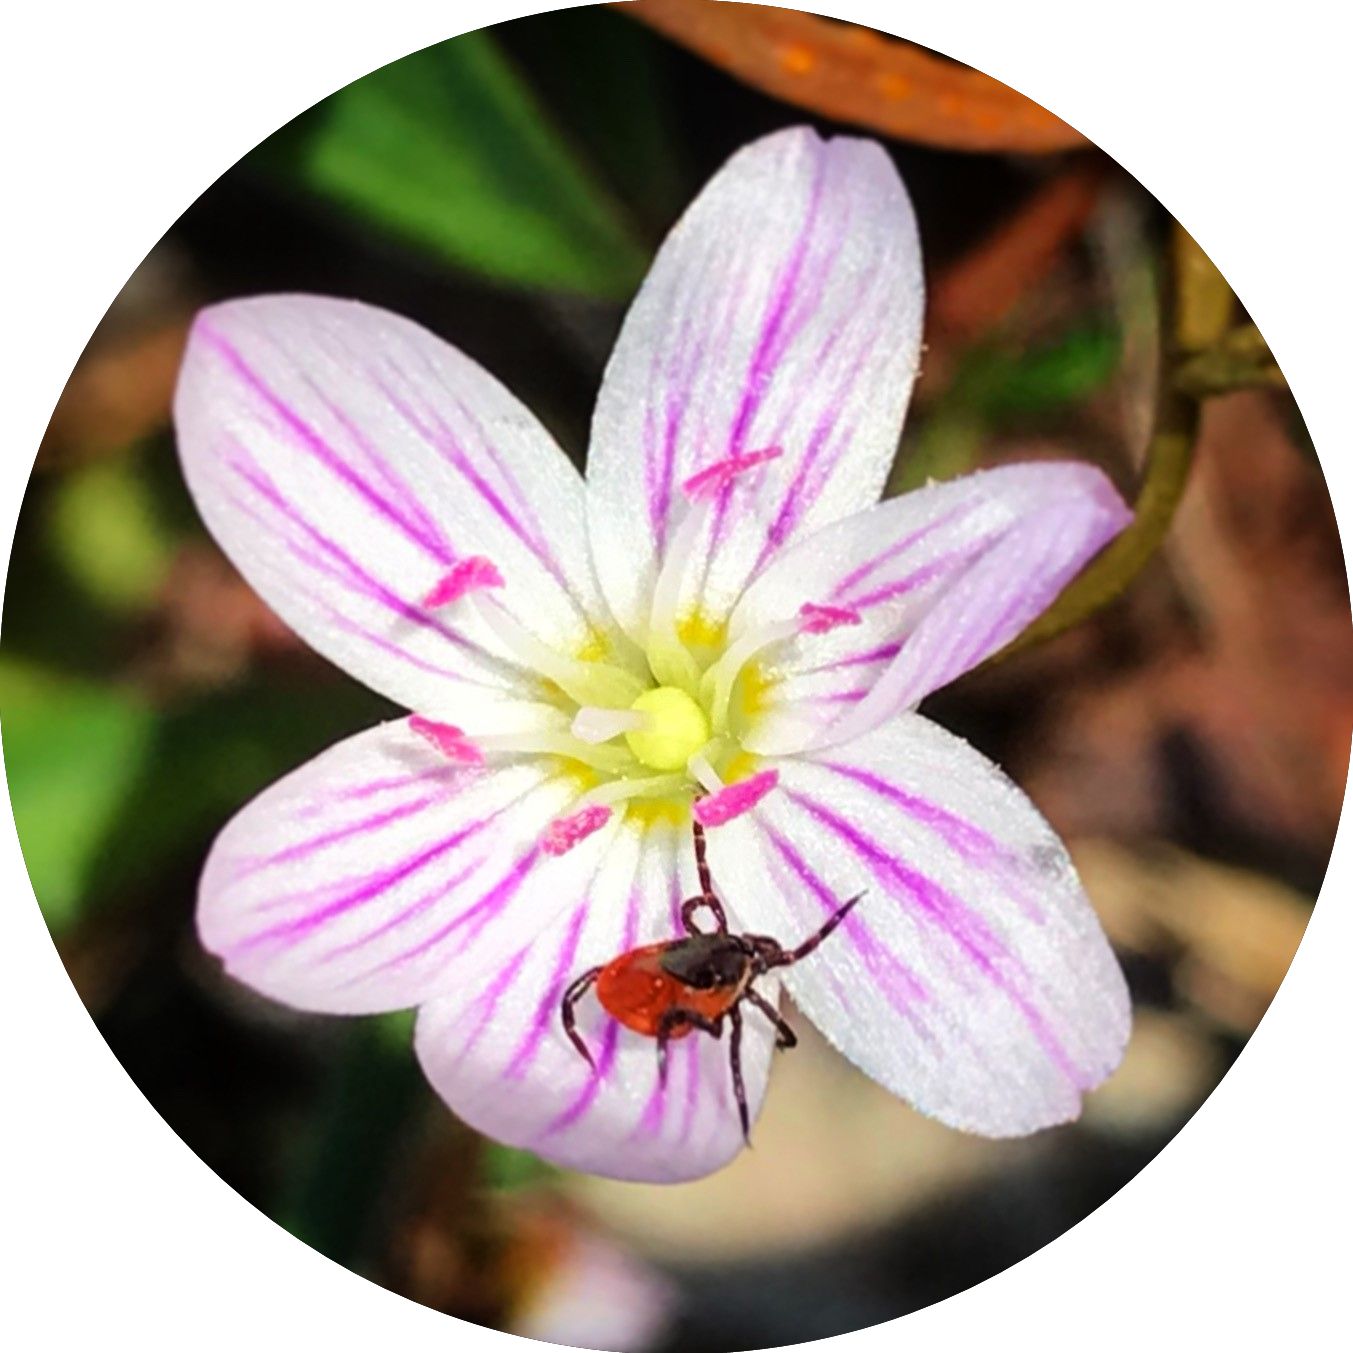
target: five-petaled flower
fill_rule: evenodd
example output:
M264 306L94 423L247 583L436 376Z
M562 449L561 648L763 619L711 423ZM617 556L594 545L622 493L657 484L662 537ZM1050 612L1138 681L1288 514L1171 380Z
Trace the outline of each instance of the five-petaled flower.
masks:
M799 1008L851 1061L925 1112L961 1129L1011 1136L1069 1119L1120 1058L1130 1020L1124 982L1062 845L1029 801L979 753L915 712L919 702L1012 639L1128 520L1125 506L1097 469L1068 462L997 467L879 503L919 358L923 291L916 226L904 186L879 145L792 128L744 148L719 172L672 231L630 311L598 396L585 482L530 413L473 361L407 320L357 302L302 296L262 297L210 307L194 324L174 410L185 475L206 523L252 585L319 652L413 714L342 741L262 794L223 830L204 870L198 916L201 940L241 982L296 1008L349 1014L417 1007L416 1052L429 1079L454 1112L485 1133L573 1167L621 1177L679 1181L719 1168L743 1145L724 1046L701 1034L678 1041L660 1084L652 1041L623 1029L592 1001L578 1009L595 1070L567 1042L558 1018L561 991L584 968L681 933L680 901L697 890L691 845L694 802L732 927L796 943L850 895L866 895L829 943L782 977ZM758 1110L771 1064L773 1029L752 1012L742 1049L748 1100Z

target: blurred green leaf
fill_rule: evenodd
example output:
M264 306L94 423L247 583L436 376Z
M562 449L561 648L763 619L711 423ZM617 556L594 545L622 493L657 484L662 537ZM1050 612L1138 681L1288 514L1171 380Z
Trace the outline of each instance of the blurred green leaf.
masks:
M990 419L1048 412L1090 396L1112 377L1119 359L1119 341L1115 333L1099 327L1077 329L1045 347L1019 352L996 346L974 349L965 359L948 398Z
M590 159L649 231L660 238L683 205L689 188L688 142L678 134L679 120L666 63L674 55L670 44L651 29L604 5L583 5L497 26L495 32L528 74L533 88L575 144L587 147Z
M507 1191L527 1187L558 1178L559 1170L538 1156L525 1150L486 1140L481 1159L481 1181L490 1188Z
M262 163L428 251L496 279L519 284L618 296L629 292L641 276L647 259L603 185L557 132L523 80L488 33L466 35L410 55L343 88L279 136Z
M1093 395L1113 377L1120 359L1120 341L1115 333L1097 326L1077 329L1046 347L1020 352L992 345L976 347L966 354L951 385L928 414L893 471L887 490L890 495L907 491L931 481L951 478L972 469L978 463L983 446L996 426L1033 415L1047 414Z
M153 723L152 711L137 695L117 687L76 680L37 665L4 658L0 660L0 713L6 770L19 838L34 890L48 924L58 935L79 918L107 831L117 815L125 794L140 774L149 754Z
M136 887L188 847L201 848L248 799L337 740L388 716L390 707L354 682L340 680L282 688L262 678L234 688L177 704L158 712L151 745L136 782L127 786L111 836L117 847L108 851L98 878L100 888L109 893Z
M374 1229L414 1111L425 1093L407 1035L409 1022L401 1016L354 1020L346 1028L299 1156L288 1175L293 1182L275 1218L298 1238L335 1261L361 1270L370 1248Z
M64 475L50 505L50 534L53 553L67 571L97 602L119 611L140 607L151 600L167 572L174 544L157 515L153 492L136 458L123 455L100 460Z

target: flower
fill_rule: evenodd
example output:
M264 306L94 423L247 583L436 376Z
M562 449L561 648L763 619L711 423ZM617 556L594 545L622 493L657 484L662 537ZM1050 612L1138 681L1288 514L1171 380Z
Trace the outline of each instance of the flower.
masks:
M916 225L901 179L879 145L791 128L745 147L718 173L672 231L630 311L598 396L586 484L531 414L472 360L407 320L357 302L295 295L239 300L204 310L193 327L174 406L183 469L205 522L248 580L305 640L358 679L413 713L342 741L259 796L225 826L204 867L197 918L202 941L239 981L302 1010L354 1014L417 1007L415 1050L437 1093L474 1128L569 1166L624 1178L679 1181L717 1169L743 1145L724 1043L698 1033L675 1044L666 1082L658 1081L654 1041L624 1030L591 999L578 1008L595 1071L562 1036L559 996L581 970L681 932L680 900L696 891L691 810L707 825L711 867L734 928L797 943L847 896L866 894L836 935L782 979L801 1010L847 1057L898 1095L952 1126L993 1135L1021 1134L1068 1119L1119 1060L1129 1021L1125 984L1060 842L1026 798L974 749L914 712L920 700L1011 640L1129 517L1106 478L1088 465L1043 462L993 469L878 503L919 359L923 291ZM770 1023L751 1012L742 1053L748 1100L759 1109L773 1052Z

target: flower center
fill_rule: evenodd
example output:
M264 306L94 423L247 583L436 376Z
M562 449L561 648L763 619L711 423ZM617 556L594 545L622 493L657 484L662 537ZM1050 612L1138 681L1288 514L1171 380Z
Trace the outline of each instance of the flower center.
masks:
M673 686L661 686L642 693L629 708L646 717L643 724L624 733L625 740L635 757L646 766L654 770L673 771L684 769L691 758L709 742L711 734L708 717L698 702L683 689Z

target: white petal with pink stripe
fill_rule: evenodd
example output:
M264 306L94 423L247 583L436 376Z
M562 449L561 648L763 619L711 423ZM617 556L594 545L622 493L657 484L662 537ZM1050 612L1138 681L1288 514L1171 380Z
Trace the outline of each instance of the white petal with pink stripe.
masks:
M1100 470L1072 462L1032 462L983 471L908 493L827 527L778 555L744 593L730 620L730 649L796 615L806 597L850 610L859 621L816 634L801 627L797 637L758 651L761 716L745 725L744 744L758 752L777 753L858 737L979 664L1018 634L1130 519L1130 513Z
M804 1012L846 1056L897 1094L950 1125L994 1136L1020 1135L1076 1117L1083 1093L1100 1083L1119 1062L1130 1025L1126 985L1063 846L1027 798L1000 772L965 743L917 715L903 715L858 742L778 763L781 793L711 838L711 863L748 924L773 935L809 931L847 895L865 894L832 941L785 974L785 985Z
M540 834L577 791L568 776L544 758L485 768L450 762L400 720L349 737L274 785L240 811L213 845L200 886L198 928L205 946L222 957L230 973L272 998L303 1009L353 1013L409 1008L457 983L460 973L502 960L524 936L532 936L562 908L569 889L608 849L610 832L600 831L564 859L547 858L539 847Z
M502 605L528 632L568 653L586 644L605 617L586 550L582 479L529 412L477 364L407 319L355 302L308 296L276 296L232 302L203 311L194 324L175 399L175 424L186 478L203 518L240 570L275 610L308 642L374 689L425 714L492 706L507 692L531 696L539 682L473 613L434 614L422 602L457 561L472 555L489 557L503 576Z
M875 143L845 137L825 141L805 127L766 136L731 157L668 236L627 318L598 397L588 469L588 520L594 559L612 611L639 642L647 635L649 598L686 506L680 485L727 457L776 449L781 458L725 487L705 521L680 593L679 606L725 616L749 577L778 549L809 530L876 502L892 461L920 351L923 293L919 245L911 203L887 154Z

